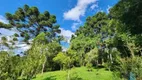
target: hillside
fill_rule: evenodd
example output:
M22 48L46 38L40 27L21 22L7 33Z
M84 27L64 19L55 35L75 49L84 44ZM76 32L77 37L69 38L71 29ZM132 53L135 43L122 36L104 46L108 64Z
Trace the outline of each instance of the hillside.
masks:
M76 80L113 80L113 76L112 72L108 71L107 71L103 68L104 69L100 69L96 70L98 69L93 69L93 71L92 72L88 72L86 67L83 67L79 68L75 68L71 69L70 74L71 72L72 77L76 77L75 76L79 78ZM38 76L34 79L32 80L66 80L67 76L67 71L54 71L50 72L45 72L47 73L36 75Z

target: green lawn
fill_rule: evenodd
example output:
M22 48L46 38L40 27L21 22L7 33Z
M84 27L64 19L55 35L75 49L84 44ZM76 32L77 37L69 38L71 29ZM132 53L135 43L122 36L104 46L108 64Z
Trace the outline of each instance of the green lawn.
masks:
M70 74L74 74L71 76L75 75L73 76L78 76L79 79L76 80L114 80L113 77L112 72L108 71L107 71L104 69L100 69L96 70L98 69L93 69L93 71L92 72L88 72L87 69L88 68L83 67L79 68L75 68L71 69ZM52 72L48 72L41 75L42 74L37 75L35 79L32 80L66 80L67 76L67 71L54 71Z

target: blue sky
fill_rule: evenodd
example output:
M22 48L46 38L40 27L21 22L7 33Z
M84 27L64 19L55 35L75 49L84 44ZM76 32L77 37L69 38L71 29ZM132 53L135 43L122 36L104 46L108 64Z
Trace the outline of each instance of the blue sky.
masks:
M63 17L65 12L66 12L76 7L79 1L81 2L82 1L88 1L86 2L92 1L92 4L91 2L86 5L87 7L83 16L79 16L81 20L81 23L82 25L85 20L87 16L91 16L95 14L97 11L102 10L106 12L107 12L107 8L112 6L118 2L118 0L2 0L0 4L0 15L4 16L5 12L9 12L14 13L15 11L18 7L22 7L25 4L27 4L31 6L37 6L41 12L45 12L43 11L48 10L51 14L55 14L57 18L58 24L60 24L62 28L66 29L67 31L67 29L73 31L77 30L76 29L72 29L73 23L78 23L78 21L67 19L67 20ZM90 7L93 5L97 5L96 7L92 9ZM78 29L79 26L80 25L76 25ZM72 14L75 15L77 14Z
M28 4L30 6L37 6L39 8L40 12L48 11L52 14L56 15L58 25L59 24L60 24L62 32L61 34L65 36L66 37L68 42L69 42L71 36L79 27L80 26L84 23L86 18L95 14L96 12L103 11L107 13L108 13L108 9L114 5L119 1L117 0L2 0L0 4L0 21L3 22L7 23L6 19L5 18L5 13L7 12L14 13L17 9L19 7L23 7L24 4ZM63 45L67 46L69 45L65 43Z

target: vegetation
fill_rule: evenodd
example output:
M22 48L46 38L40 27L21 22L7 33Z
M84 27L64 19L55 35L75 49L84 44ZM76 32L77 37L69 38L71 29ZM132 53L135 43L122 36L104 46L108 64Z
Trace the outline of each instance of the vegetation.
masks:
M60 26L56 24L56 16L52 15L47 11L40 13L37 7L30 7L25 4L23 8L19 8L14 14L6 13L6 17L9 22L9 24L0 23L1 28L9 28L16 27L20 31L20 35L14 34L13 41L17 41L19 36L24 37L24 41L27 42L31 37L33 40L31 44L30 43L31 47L28 51L24 52L22 56L14 54L10 50L6 52L7 51L0 51L0 79L5 80L15 80L19 79L26 80L32 80L30 79L37 80L96 80L126 80L128 79L141 80L142 78L142 31L141 33L142 27L142 11L141 9L142 5L142 1L138 0L120 0L117 4L110 9L109 15L104 12L99 12L92 16L89 16L83 26L78 29L72 37L70 44L70 46L67 51L62 52L62 47L60 43L63 39L63 37L59 36L60 30ZM1 50L4 45L9 46L7 42L7 37L2 37L0 42L1 46ZM77 66L79 68L73 68Z
M21 32L21 36L25 38L24 41L28 41L30 37L34 37L32 36L36 37L39 33L40 35L40 32L45 32L47 37L51 38L52 39L55 35L56 31L58 33L60 33L59 25L55 25L56 21L56 16L52 15L47 11L43 12L45 13L40 13L37 7L29 7L28 5L24 5L23 8L19 7L17 11L16 10L14 14L8 13L6 13L6 17L9 22L9 24L7 24L12 26L10 27L16 27L19 32ZM5 28L7 28L6 25ZM15 36L17 36L16 33Z
M87 69L88 68L82 67L78 68L72 68L71 71L71 75L70 75L72 79L70 80L99 80L97 79L102 80L113 80L112 76L113 76L112 72L108 71L107 71L104 69L103 68L98 70L94 69L93 68L92 72L88 72ZM55 71L51 72L48 72L41 75L42 74L36 75L38 76L34 79L32 80L66 80L67 78L67 72L65 71ZM74 79L75 78L77 79Z

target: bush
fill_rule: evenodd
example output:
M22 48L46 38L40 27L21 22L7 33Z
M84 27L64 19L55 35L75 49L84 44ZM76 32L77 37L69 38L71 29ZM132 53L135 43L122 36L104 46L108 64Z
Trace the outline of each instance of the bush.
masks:
M87 63L86 66L88 69L88 71L92 71L92 63Z
M120 74L121 76L120 72L113 72L113 76L112 79L115 80L124 80L120 78Z
M76 71L72 70L68 70L67 74L68 72L67 76L67 80L82 80L82 78L80 78ZM70 71L71 71L71 72L70 73Z
M120 72L122 73L122 77L127 78L131 77L130 76L130 72L134 74L137 79L137 80L142 79L142 58L140 57L136 57L134 58L127 58L123 59L121 63Z

